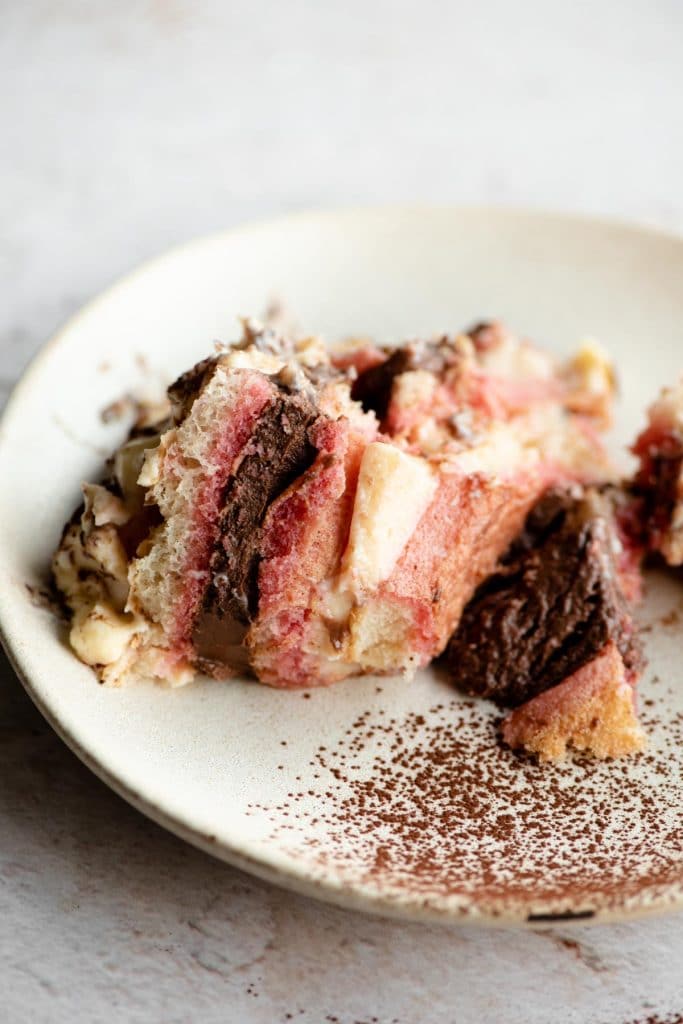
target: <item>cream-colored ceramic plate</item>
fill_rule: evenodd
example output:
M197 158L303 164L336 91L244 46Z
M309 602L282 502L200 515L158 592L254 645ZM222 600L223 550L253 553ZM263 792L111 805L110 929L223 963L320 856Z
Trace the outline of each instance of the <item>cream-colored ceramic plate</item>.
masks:
M0 446L0 619L9 653L31 696L54 727L89 766L136 807L193 843L264 878L340 904L415 918L514 922L555 916L614 918L683 904L683 635L677 624L683 585L662 575L650 579L643 613L650 664L641 688L651 745L647 754L617 763L538 768L497 747L491 706L464 700L436 672L426 671L410 683L401 678L363 679L308 693L274 691L247 681L201 683L175 691L143 686L118 691L102 688L68 650L58 623L32 600L27 585L39 587L63 523L79 499L79 482L97 473L104 453L120 441L126 423L103 424L98 413L120 395L169 380L211 350L212 340L235 336L235 315L262 311L273 294L284 296L306 327L331 337L364 332L388 340L467 325L475 319L496 315L540 342L565 351L586 333L600 338L617 359L622 389L616 447L631 439L654 392L683 371L683 241L649 231L568 217L486 210L406 208L307 214L192 242L135 272L77 315L41 353L17 388L4 417Z

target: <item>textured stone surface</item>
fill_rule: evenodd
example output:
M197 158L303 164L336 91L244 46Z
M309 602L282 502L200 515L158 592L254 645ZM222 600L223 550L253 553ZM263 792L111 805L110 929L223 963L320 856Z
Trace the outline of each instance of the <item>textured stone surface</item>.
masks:
M683 8L674 0L626 0L551 9L535 0L515 5L489 0L473 5L349 0L343 4L126 0L114 5L36 0L0 6L0 122L5 156L0 201L0 401L27 360L59 323L117 275L176 241L242 221L310 205L411 199L532 204L627 216L680 229L683 225L683 138L677 129L683 74L680 53ZM601 928L555 928L537 934L436 929L359 917L281 892L206 857L146 821L98 782L44 724L3 660L0 679L0 1018L13 1022L271 1021L414 1022L505 1020L507 1024L621 1024L683 1013L683 917Z

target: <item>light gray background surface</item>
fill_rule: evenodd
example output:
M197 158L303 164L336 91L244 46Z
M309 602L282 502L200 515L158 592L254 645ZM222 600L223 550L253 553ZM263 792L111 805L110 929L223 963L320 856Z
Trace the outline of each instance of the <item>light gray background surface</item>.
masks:
M65 318L123 271L174 243L246 220L311 206L407 200L510 203L610 214L683 230L683 134L681 128L683 5L676 0L600 0L559 5L533 0L518 2L230 0L118 1L0 0L0 399L6 395L27 360ZM683 1020L683 917L601 928L555 928L537 934L436 929L362 918L286 894L215 862L148 823L90 775L41 721L3 659L0 665L0 1020L11 1022L331 1022L607 1024Z

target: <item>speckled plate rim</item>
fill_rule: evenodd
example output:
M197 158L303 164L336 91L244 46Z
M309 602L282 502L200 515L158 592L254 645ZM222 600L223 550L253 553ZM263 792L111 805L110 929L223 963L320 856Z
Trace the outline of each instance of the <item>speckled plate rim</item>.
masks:
M28 660L22 656L18 636L7 625L6 609L16 598L0 575L0 640L11 664L28 695L48 723L74 753L106 785L148 818L197 848L245 872L286 889L346 909L390 918L453 925L473 925L495 927L547 927L553 923L589 925L617 923L683 910L683 879L650 892L646 886L628 907L581 906L565 912L524 914L507 911L499 914L434 905L426 898L385 896L330 877L321 880L282 862L282 858L264 853L256 858L237 842L229 844L195 828L148 799L113 772L70 729L38 691ZM5 427L19 411L41 365L81 319L96 310L99 305L175 257L227 238L234 242L260 232L282 229L307 221L410 213L479 214L492 217L515 218L606 229L649 240L659 239L683 247L683 236L657 227L612 218L508 206L463 206L416 203L408 204L310 210L263 221L257 221L190 240L142 263L115 281L68 319L34 356L13 389L0 420L0 452L4 443Z

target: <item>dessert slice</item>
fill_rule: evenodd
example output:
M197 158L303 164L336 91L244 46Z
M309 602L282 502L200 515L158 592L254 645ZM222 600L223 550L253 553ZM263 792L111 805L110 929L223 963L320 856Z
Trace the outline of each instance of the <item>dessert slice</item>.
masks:
M640 749L645 741L634 711L634 690L642 665L642 656L632 617L632 604L638 598L641 549L630 531L633 502L616 488L574 487L548 492L532 510L521 533L495 573L486 580L466 609L447 650L448 664L455 680L468 693L491 698L503 706L517 708L503 723L503 738L511 747L523 747L546 761L563 757L568 745L604 757Z
M564 760L568 746L579 752L587 751L599 758L618 757L643 749L646 737L634 711L634 692L626 672L623 659L615 643L610 641L596 656L579 668L567 679L524 704L508 716L502 726L503 741L513 748L522 748L538 757L541 762Z
M634 490L642 499L641 517L649 549L661 554L669 565L676 566L683 564L683 380L677 386L664 389L648 411L648 425L636 440L633 450L641 463L634 480Z
M272 502L308 468L328 459L326 428L334 424L345 398L337 395L338 374L325 372L329 362L322 347L309 339L294 345L248 322L241 344L198 364L169 389L169 417L141 437L137 431L115 456L104 484L86 486L83 511L67 526L53 564L54 579L72 613L71 644L82 659L96 667L104 681L115 682L137 676L163 679L178 685L189 680L197 669L220 677L249 664L244 641L253 613L262 524ZM339 429L346 437L376 433L375 420L353 406ZM341 478L339 499L347 487L342 470Z
M54 561L54 578L72 614L71 646L107 683L147 676L182 684L199 671L218 677L246 671L275 686L316 686L361 673L411 671L441 654L468 601L518 535L532 506L552 484L603 480L610 471L597 434L605 421L612 390L611 370L599 350L588 346L566 365L495 324L481 325L466 334L410 343L400 350L359 345L330 357L317 339L291 341L249 322L241 343L195 366L169 390L169 413L164 422L135 432L115 456L104 483L84 488L85 504L66 529Z

